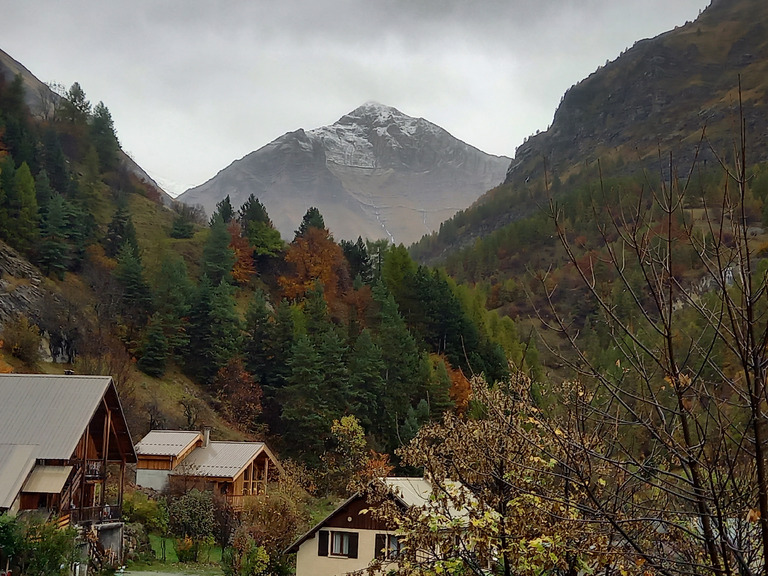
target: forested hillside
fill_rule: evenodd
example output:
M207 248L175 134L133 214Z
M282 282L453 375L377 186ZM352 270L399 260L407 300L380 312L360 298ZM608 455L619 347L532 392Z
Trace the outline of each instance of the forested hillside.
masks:
M491 381L507 375L507 359L535 369L535 346L521 345L512 322L487 311L478 293L458 286L442 272L415 264L404 247L385 242L335 241L317 209L309 209L292 242L284 244L261 202L253 196L236 212L227 197L208 221L196 209L180 204L166 209L157 190L136 179L119 161L119 143L108 109L102 102L92 107L80 85L74 84L47 117L32 116L24 103L22 77L0 85L0 238L39 266L50 301L23 311L10 322L29 337L49 341L58 359L79 372L102 371L116 374L137 438L151 427L216 425L220 434L268 438L285 455L318 466L335 420L353 414L362 423L370 448L390 454L423 424L449 410L466 411L470 392L468 377L484 372ZM29 354L19 369L58 369ZM187 389L175 406L168 398L173 387ZM4 350L20 355L9 329Z

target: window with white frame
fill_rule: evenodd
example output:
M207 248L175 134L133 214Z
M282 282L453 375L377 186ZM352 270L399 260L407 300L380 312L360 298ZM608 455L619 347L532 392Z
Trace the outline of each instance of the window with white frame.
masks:
M330 554L336 556L349 556L350 534L349 532L331 532L331 547Z

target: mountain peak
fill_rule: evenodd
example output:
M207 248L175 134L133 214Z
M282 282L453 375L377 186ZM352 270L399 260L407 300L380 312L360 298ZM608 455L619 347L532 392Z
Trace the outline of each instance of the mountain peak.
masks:
M407 116L395 108L370 100L350 112L331 125L288 133L231 165L211 180L185 193L179 198L186 203L201 204L209 211L228 194L233 205L239 207L251 192L263 202L279 230L288 238L309 206L319 208L334 236L342 238L386 238L408 243L437 228L441 222L469 204L482 193L501 182L509 164L509 158L488 155L451 136L447 131L424 119Z
M395 124L412 123L415 119L404 114L394 107L388 106L375 101L368 101L355 109L338 120L335 125L361 124L375 126L386 126L394 122Z

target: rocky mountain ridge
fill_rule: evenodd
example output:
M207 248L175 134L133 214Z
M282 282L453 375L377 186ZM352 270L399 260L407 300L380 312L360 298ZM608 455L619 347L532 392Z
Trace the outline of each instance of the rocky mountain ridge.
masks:
M700 168L717 166L719 156L731 154L739 137L740 91L750 163L768 161L768 35L768 4L760 0L715 0L696 18L654 38L641 40L568 90L563 97L549 128L526 139L516 150L502 186L489 191L470 208L457 215L443 233L424 240L417 249L420 258L433 263L547 204L549 193L556 195L597 176L599 159L603 177L651 174L669 176L670 169L684 175L696 160Z
M768 67L768 44L765 33L768 22L768 5L758 0L732 1L719 0L714 2L695 20L651 39L642 40L566 92L556 112L550 129L530 138L517 149L505 181L512 183L529 177L524 165L534 156L547 157L551 167L567 167L579 162L633 149L639 159L656 158L659 148L672 152L681 166L691 163L695 150L690 144L697 141L706 126L713 146L727 146L735 134L724 135L725 123L739 123L734 116L738 102L736 93L741 79L748 122L755 151L765 157L765 133L768 128L768 119L764 113L766 89L762 79ZM714 159L707 146L702 152Z
M489 155L451 136L447 131L424 119L410 117L394 108L373 102L368 102L342 117L332 125L306 131L302 129L288 133L230 165L209 181L182 194L178 199L189 204L201 204L210 214L218 202L228 194L234 207L239 207L252 193L263 202L277 228L285 238L291 238L307 208L317 206L336 238L353 239L360 236L372 239L387 238L396 242L409 243L438 228L441 222L502 181L510 158Z

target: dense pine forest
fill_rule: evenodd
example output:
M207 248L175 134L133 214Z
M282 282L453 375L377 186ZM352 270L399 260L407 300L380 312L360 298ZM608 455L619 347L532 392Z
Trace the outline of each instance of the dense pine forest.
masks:
M327 230L318 209L309 209L291 242L284 242L272 225L266 207L253 195L237 210L225 198L209 218L196 208L183 205L163 206L159 191L129 173L121 163L119 143L108 108L102 102L92 107L78 83L61 95L45 117L33 117L24 104L23 83L20 77L0 86L0 238L40 267L52 296L42 310L25 312L9 321L19 331L40 332L76 371L120 371L123 375L125 401L139 436L151 427L203 425L205 406L212 406L232 433L268 439L284 454L318 467L334 421L352 414L362 423L370 448L388 455L411 438L423 423L439 418L447 410L467 411L470 393L469 377L482 373L493 382L508 375L508 360L532 370L538 369L534 341L521 342L512 320L487 312L483 294L455 282L442 271L417 264L402 245L355 240L337 242ZM164 379L177 380L182 374L201 387L170 410L162 400Z

